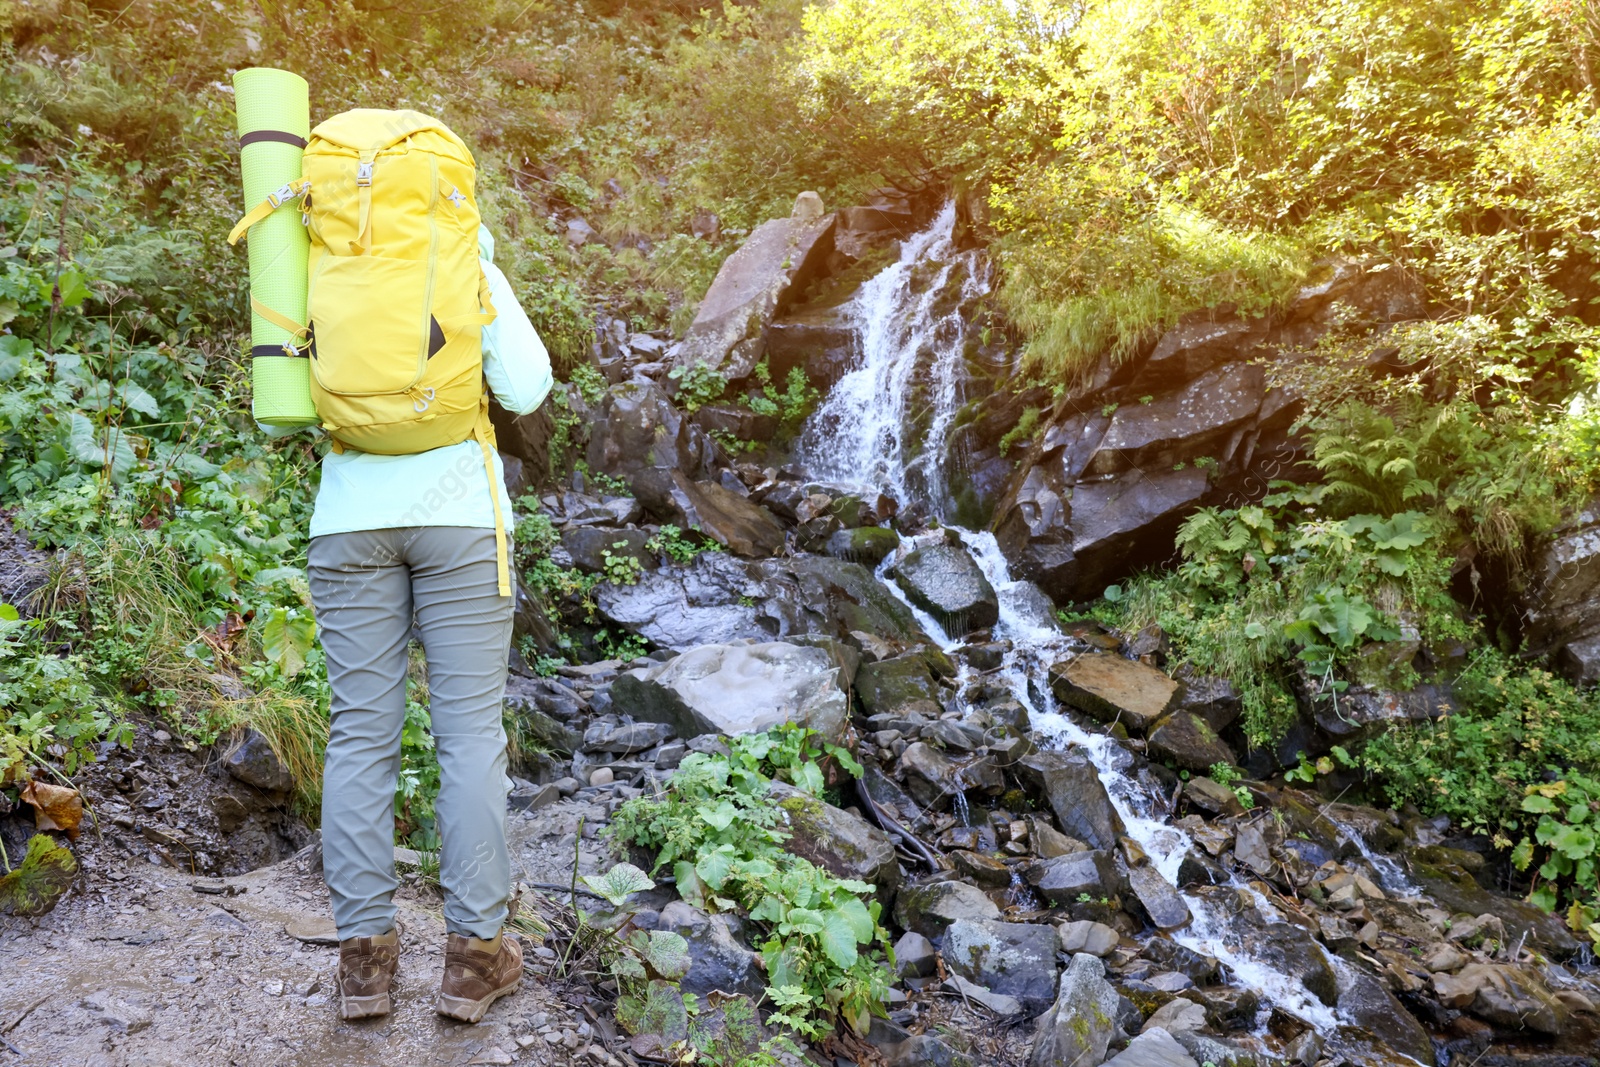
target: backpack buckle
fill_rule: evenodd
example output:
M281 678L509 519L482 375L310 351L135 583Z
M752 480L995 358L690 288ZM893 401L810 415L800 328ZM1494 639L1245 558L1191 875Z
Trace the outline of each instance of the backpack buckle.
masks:
M296 193L293 183L286 183L277 190L268 194L267 199L274 209L294 198Z
M372 182L373 169L374 165L371 161L358 163L356 184L359 186L370 186Z

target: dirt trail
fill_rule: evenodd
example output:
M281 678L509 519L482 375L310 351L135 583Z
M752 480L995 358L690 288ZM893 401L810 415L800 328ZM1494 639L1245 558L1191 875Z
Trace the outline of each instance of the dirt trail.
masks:
M9 919L0 934L0 1038L0 1065L142 1067L195 1064L327 1067L432 1064L607 1064L617 1062L591 1041L586 1014L530 976L519 993L498 1003L478 1026L442 1020L431 1008L442 968L444 930L436 891L426 886L403 885L397 897L405 930L396 1013L382 1021L340 1022L333 983L337 948L296 938L332 933L326 887L304 862L291 859L222 881L234 895L202 894L192 886L217 882L146 861L87 867L77 886L52 913L36 921ZM511 822L518 877L541 880L571 866L571 830L586 805L568 803Z

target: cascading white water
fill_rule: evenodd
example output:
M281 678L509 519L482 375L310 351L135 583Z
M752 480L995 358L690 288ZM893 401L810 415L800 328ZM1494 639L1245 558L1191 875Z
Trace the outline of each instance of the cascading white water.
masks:
M963 352L966 328L959 315L961 299L987 290L989 274L978 253L957 253L951 242L955 209L948 205L927 229L904 242L899 259L864 285L847 309L862 342L860 364L839 380L806 427L797 457L800 466L817 479L886 492L904 503L918 501L943 516L947 499L944 436L964 398ZM998 675L1029 712L1036 743L1047 748L1081 747L1093 761L1126 830L1170 884L1176 885L1179 866L1194 844L1186 832L1164 820L1155 800L1128 771L1133 759L1112 737L1083 729L1056 707L1044 674L1050 666L1084 650L1081 643L1061 632L1052 619L1037 617L1036 600L1022 595L992 534L951 526L1000 596L1000 618L993 635L1012 643ZM1222 961L1237 981L1255 990L1266 1003L1282 1007L1324 1031L1338 1026L1339 1018L1296 980L1249 954L1236 924L1200 896L1182 894L1194 921L1170 936L1181 945ZM948 650L960 645L931 616L910 604L889 576L894 557L881 566L878 576L911 610L924 630ZM1236 882L1270 921L1282 921L1263 897L1243 882ZM958 682L963 688L971 669L964 664Z
M989 270L979 251L958 252L953 245L955 207L948 203L928 228L904 241L897 260L863 285L843 310L860 338L863 360L834 385L804 430L795 456L799 465L819 480L877 488L901 501L921 500L940 513L946 496L945 437L964 399L965 371L961 357L968 327L960 312L963 303L988 291Z

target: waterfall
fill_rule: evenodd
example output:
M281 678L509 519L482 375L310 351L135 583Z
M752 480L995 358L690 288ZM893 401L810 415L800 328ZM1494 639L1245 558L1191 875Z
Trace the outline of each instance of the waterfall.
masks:
M803 431L797 462L812 478L887 492L903 503L920 503L942 516L947 502L944 438L966 396L963 353L968 330L959 313L966 298L988 291L989 273L978 252L957 253L951 240L955 209L948 204L927 229L905 240L898 259L865 284L846 310L860 337L860 364L840 379ZM992 534L946 525L958 535L999 596L1001 614L993 636L1013 643L997 675L1029 713L1035 743L1046 749L1080 748L1094 763L1126 830L1168 882L1176 885L1179 866L1194 843L1185 831L1167 822L1156 799L1128 771L1134 759L1113 737L1085 730L1056 707L1046 675L1050 666L1084 651L1083 644L1028 611L1036 600L1022 595ZM1167 935L1185 947L1220 960L1235 979L1263 997L1262 1026L1273 1004L1327 1032L1341 1020L1296 980L1249 954L1236 923L1202 897L1184 893L1194 922ZM893 556L879 567L878 578L909 607L924 630L948 651L962 644L932 617L909 603L889 575ZM1245 892L1272 922L1282 919L1256 890L1237 877L1230 888ZM945 534L938 532L903 544L901 552ZM957 691L964 689L972 670L963 661Z
M928 228L905 240L896 261L865 283L842 311L861 340L862 361L835 384L803 431L796 455L797 464L820 480L879 489L901 501L920 501L942 516L947 500L945 437L965 398L966 374L962 356L969 328L961 308L989 290L988 263L979 251L958 252L953 245L955 207L947 204Z

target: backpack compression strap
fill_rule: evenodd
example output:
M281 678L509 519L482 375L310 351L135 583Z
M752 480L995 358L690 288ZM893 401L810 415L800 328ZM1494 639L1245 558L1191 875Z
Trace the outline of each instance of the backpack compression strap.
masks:
M257 223L265 219L282 205L303 196L309 191L311 183L308 179L301 178L287 183L272 193L238 221L228 237L228 244L235 245Z

